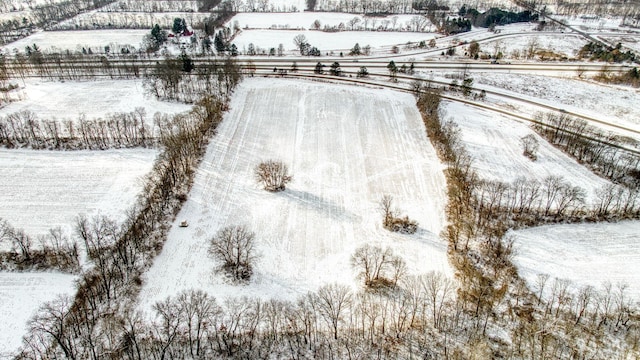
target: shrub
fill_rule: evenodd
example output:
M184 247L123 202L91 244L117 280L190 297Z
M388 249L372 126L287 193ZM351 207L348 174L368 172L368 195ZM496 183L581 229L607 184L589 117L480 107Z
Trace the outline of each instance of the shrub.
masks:
M383 215L383 224L384 228L390 231L406 234L412 234L416 232L418 227L418 223L407 216L401 217L398 214L398 210L392 208L393 206L393 198L389 195L384 195L380 202L380 208Z

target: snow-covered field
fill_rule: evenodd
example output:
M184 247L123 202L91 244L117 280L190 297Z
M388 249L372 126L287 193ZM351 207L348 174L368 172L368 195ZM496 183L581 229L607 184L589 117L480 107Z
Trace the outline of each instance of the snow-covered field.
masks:
M323 53L330 51L347 51L352 48L358 42L361 47L368 45L372 47L378 47L394 45L401 45L410 42L428 41L436 36L436 34L430 33L394 32L350 31L333 33L314 31L274 30L244 30L232 41L240 50L247 48L250 43L263 49L276 48L282 43L286 50L296 49L293 39L296 35L303 34L307 39L308 43L316 47Z
M517 94L522 94L524 98L535 98L551 105L560 105L568 111L588 115L640 131L640 108L634 105L640 103L640 90L631 87L610 85L568 78L556 78L548 76L517 74L503 74L497 75L489 73L473 73L474 84L489 85L496 88L504 89Z
M55 273L6 273L0 272L0 319L0 359L11 359L10 355L16 351L22 343L21 338L28 332L27 323L41 305L48 301L54 300L57 296L64 295L74 296L75 292L74 275Z
M142 187L142 179L150 170L157 152L153 150L136 149L125 150L56 152L24 150L0 150L0 218L6 219L15 228L23 228L32 236L45 233L52 227L61 226L67 234L71 234L78 214L94 215L99 213L123 220L125 210L132 206Z
M596 37L607 42L610 44L615 44L620 43L629 49L623 49L626 50L630 49L640 53L640 34L636 33L637 34L628 34L606 35L601 35Z
M495 40L488 41L480 43L481 51L487 54L492 55L498 52L502 52L505 58L512 58L516 52L520 54L522 60L530 47L539 50L551 51L556 54L565 56L568 58L572 58L576 56L578 52L587 42L584 38L576 34L562 33L539 33L533 32L529 34L519 34Z
M101 12L93 11L81 14L73 18L61 22L55 25L53 29L60 30L69 30L99 28L140 29L148 29L143 31L147 34L156 23L163 29L170 29L175 18L183 18L189 26L197 25L201 26L211 15L211 13L183 12ZM101 30L104 31L123 31L121 30Z
M622 24L623 17L607 17L590 15L576 16L554 15L553 18L563 22L571 26L576 27L582 30L590 31L617 30L621 29L620 25Z
M152 123L153 115L157 112L171 114L187 111L192 107L184 104L159 101L151 96L145 95L145 91L141 80L111 80L89 81L71 81L63 82L29 79L24 82L19 81L19 85L23 85L18 96L24 100L11 103L0 110L0 115L5 115L28 109L33 112L41 119L61 119L77 120L82 113L88 118L103 118L110 113L133 112L136 108L141 107L145 109L148 122Z
M505 116L487 111L474 108L463 104L446 102L445 106L447 119L451 119L460 126L462 140L465 147L473 159L473 167L483 179L510 182L519 177L541 181L548 176L563 176L565 180L575 186L580 186L587 191L587 202L595 197L595 190L609 183L609 182L597 176L585 167L552 146L542 138L538 137L540 147L538 151L538 160L534 162L522 155L522 148L520 144L520 138L529 134L536 134L524 123L518 122Z
M150 304L188 288L201 288L218 297L250 295L291 299L327 283L336 282L357 285L349 260L355 249L364 244L389 246L406 260L411 274L437 270L450 275L445 242L438 236L444 225L445 183L442 167L428 139L412 95L383 90L289 80L256 79L245 79L234 96L230 110L211 143L196 176L190 196L178 216L162 252L146 275L140 298L142 308L148 309ZM208 241L222 227L244 223L255 232L260 257L251 283L246 286L231 286L214 273L215 262L207 255ZM280 159L288 165L294 179L284 193L267 193L254 182L253 167L265 159ZM414 236L394 234L383 229L378 205L382 194L392 195L398 208L405 214L419 222L419 231ZM189 228L181 228L176 225L183 220L189 220Z
M268 14L260 13L239 13L226 23L227 26L231 26L237 22L240 28L260 28L264 29L268 28L275 29L309 29L313 28L312 24L318 19L322 30L325 26L332 27L337 27L342 23L345 27L350 28L349 22L356 18L359 20L356 25L356 28L371 29L377 29L380 27L387 30L398 30L410 28L409 23L413 17L421 15L398 15L383 17L366 17L355 14L328 12L304 12L300 13L272 13Z
M91 48L92 52L100 53L104 52L104 47L109 46L114 52L123 47L132 47L138 50L145 34L149 34L149 30L88 30L86 31L41 31L33 34L27 37L6 45L2 48L5 53L10 53L16 50L24 53L26 46L33 46L35 43L41 50L49 52L61 52L66 50L75 51L81 51L83 47L86 49Z
M604 282L609 282L614 286L618 283L625 283L629 286L628 293L634 303L640 301L640 235L640 221L624 221L619 223L552 225L509 232L515 237L515 254L514 263L518 267L520 275L527 280L531 287L535 287L537 274L547 274L553 277L570 280L574 284L573 289L589 284L600 290ZM547 286L550 287L551 280Z

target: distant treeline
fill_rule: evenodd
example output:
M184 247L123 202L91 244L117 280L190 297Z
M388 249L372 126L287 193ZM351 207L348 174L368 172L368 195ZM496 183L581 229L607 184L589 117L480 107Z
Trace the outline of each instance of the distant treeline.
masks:
M470 31L472 26L478 27L489 28L498 25L505 25L513 23L537 21L539 15L530 13L529 9L521 12L515 12L507 11L496 8L492 8L482 14L474 8L467 9L466 6L462 6L458 13L459 17L455 18L448 17L444 18L444 14L438 14L434 11L429 11L428 16L432 23L437 26L439 32L447 34L455 34Z

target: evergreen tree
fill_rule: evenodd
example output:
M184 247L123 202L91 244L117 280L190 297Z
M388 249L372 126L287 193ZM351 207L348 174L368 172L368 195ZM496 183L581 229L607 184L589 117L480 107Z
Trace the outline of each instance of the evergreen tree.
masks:
M319 74L323 74L324 72L323 67L324 69L324 65L319 62L315 65L314 73Z
M174 34L182 34L187 28L186 21L182 18L175 18L173 23L172 30Z
M226 49L226 45L223 39L221 31L220 31L215 35L214 40L214 46L217 52L224 52Z
M192 71L195 67L192 60L190 58L185 52L183 52L180 57L180 59L182 63L181 70L188 73Z
M334 76L341 76L341 72L340 65L338 62L334 62L331 66L330 73Z

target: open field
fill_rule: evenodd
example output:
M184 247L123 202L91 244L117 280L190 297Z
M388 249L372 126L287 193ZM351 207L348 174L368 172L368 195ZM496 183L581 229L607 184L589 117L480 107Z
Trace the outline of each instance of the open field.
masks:
M111 113L133 112L136 108L141 107L145 109L147 121L152 124L153 116L156 112L172 114L190 110L191 106L185 104L160 101L151 96L147 96L141 80L114 80L57 82L37 79L30 79L18 84L23 85L18 95L22 100L10 104L0 109L0 115L5 115L24 110L32 111L41 119L49 120L53 119L77 121L79 116L83 114L89 119L102 118Z
M520 274L534 289L538 273L572 281L574 290L582 286L589 285L601 290L603 283L609 282L613 285L623 283L628 285L627 294L636 304L640 299L640 242L640 221L625 221L617 223L555 225L543 226L510 232L515 239L516 255L513 262L518 268Z
M516 74L503 74L496 76L489 73L473 73L474 83L481 86L487 85L517 94L524 99L533 99L551 105L562 104L563 108L569 111L586 115L605 120L611 123L640 131L640 109L633 105L640 102L640 92L636 89L626 86L608 85L584 80L536 75ZM489 91L489 87L484 87ZM527 110L523 108L519 110Z
M6 273L0 272L0 318L0 359L9 359L11 354L22 344L22 336L28 333L27 322L45 302L53 300L58 296L65 295L73 296L75 292L74 275L55 273Z
M523 150L520 144L520 138L529 134L535 134L528 125L503 116L457 103L446 103L446 118L452 120L461 127L461 138L465 147L473 159L472 165L482 179L511 182L520 177L532 180L542 181L545 177L559 175L574 186L578 185L585 189L587 196L586 200L594 199L596 189L610 183L606 180L599 177L577 162L536 135L539 141L538 161L533 162L522 154Z
M286 50L295 50L296 47L293 41L294 37L302 33L311 45L316 47L324 54L330 51L342 51L346 54L357 42L362 47L368 45L374 48L383 46L400 45L410 42L428 41L437 35L433 33L391 32L349 31L331 33L315 31L271 30L244 30L234 39L233 43L242 51L251 43L263 49L276 48L282 43Z
M29 235L33 236L47 232L52 227L60 226L71 236L76 218L80 213L90 216L100 213L120 220L124 219L124 210L133 205L142 185L142 179L150 170L157 151L142 149L130 150L86 151L59 152L1 149L0 157L0 217L5 219L16 228L24 228Z
M413 17L418 15L397 15L382 17L366 17L355 14L328 12L303 12L299 13L276 13L272 14L254 13L240 13L236 15L225 24L230 27L237 22L240 28L260 28L265 29L269 28L276 29L312 29L314 21L318 20L322 30L325 26L332 27L337 27L342 23L346 28L350 28L349 22L356 18L359 20L355 26L358 29L365 29L369 30L376 29L380 27L387 30L393 30L410 29L409 23ZM378 36L384 37L382 33Z
M532 49L536 51L535 59L540 59L540 51L551 52L557 55L558 57L563 56L570 59L576 57L577 53L587 42L584 38L576 34L556 32L556 33L533 32L529 34L520 34L481 43L480 47L482 52L490 56L501 52L506 59L513 59L515 54L519 54L520 59L524 59L528 51ZM554 55L546 55L542 60L550 60L550 56L556 56Z
M162 252L146 275L144 287L139 297L145 310L155 302L188 288L200 288L218 297L249 295L293 299L324 284L336 282L358 286L348 260L354 250L365 243L391 247L407 261L410 274L436 270L451 274L446 255L446 243L438 236L444 225L445 187L442 168L428 139L411 95L388 91L287 80L247 79L240 86L231 104L231 109L211 143L196 176L194 186L170 233ZM215 262L207 255L208 241L221 227L244 223L255 232L260 257L252 282L246 286L231 286L213 272ZM265 159L281 159L288 165L294 177L293 183L283 193L269 193L258 187L253 178L253 167ZM401 211L419 222L419 232L412 236L395 234L382 229L378 202L383 194L390 194ZM191 223L187 229L176 226L183 219Z
M86 31L41 31L33 34L27 37L6 45L3 48L5 52L11 52L17 50L24 53L26 46L33 46L35 43L41 50L49 52L62 52L66 50L75 51L81 51L83 47L87 49L91 48L93 52L99 53L104 52L104 47L108 46L115 51L122 47L131 47L138 49L144 37L150 30L88 30Z
M35 78L65 70L64 63L40 66L38 56L12 56L35 44L45 52L89 52L81 61L106 68L124 47L140 60L140 68L181 92L192 88L206 62L227 58L223 53L206 52L199 24L219 12L196 12L201 0L122 0L65 20L39 23L49 29L78 31L42 31L2 48L8 74L26 74L2 83L3 100L17 100L0 108L0 116L29 109L41 119L80 121L143 108L150 126L156 112L172 115L195 108L185 132L177 122L166 148L93 151L41 151L0 148L0 217L35 238L58 225L73 239L77 216L103 214L121 221L137 198L156 158L163 160L154 179L163 191L150 192L149 204L116 245L99 249L102 256L90 259L81 245L80 264L85 272L77 276L55 273L0 273L0 360L19 348L28 318L45 302L61 294L73 297L75 280L84 277L76 304L64 333L73 343L76 359L85 359L96 351L114 358L273 358L375 358L466 358L491 359L567 358L596 359L639 358L640 254L640 220L572 224L580 215L592 221L606 217L615 221L622 211L573 213L573 209L593 209L599 189L611 184L542 139L526 123L503 114L531 116L546 107L608 122L609 129L626 126L630 137L640 141L640 94L636 88L604 85L589 79L602 63L593 62L593 71L583 72L587 62L572 59L590 36L638 49L640 30L620 27L620 18L563 18L585 33L564 28L537 30L538 23L520 23L450 35L434 33L435 27L406 0L317 0L315 9L328 12L306 12L306 0L232 0L226 4L239 12L225 23L232 31L210 48L235 44L246 75L226 104L204 101L195 106L158 101L145 94L144 80L46 81ZM428 105L440 103L441 120L454 122L478 177L464 178L466 168L446 168L430 143L413 95L400 91L417 87L421 78L449 83L463 73L474 78L472 98L444 89L448 100L421 98L426 121L436 119ZM243 224L255 233L257 258L248 284L232 284L224 274L214 271L219 264L208 252L210 240L221 228ZM383 290L365 289L349 259L364 244L393 249L408 265L398 285ZM549 196L574 196L580 205L542 216L543 194L532 200L532 212L497 214L505 203L524 203L524 192L544 191L546 185L507 189L475 180L511 182L520 177L540 182L551 176L560 176L571 185L585 189L584 205L580 191L559 185L546 195L549 206L561 206ZM283 160L294 177L284 192L269 193L255 182L254 166L269 159ZM158 52L138 53L153 24L169 30L175 18L185 18L188 26L199 26L195 37L158 44ZM393 196L397 212L419 222L418 232L409 236L384 230L380 200L385 194ZM602 293L594 294L588 307L576 292L587 284L601 291L606 283L627 285L628 306L614 298L611 308ZM569 294L535 301L539 274L549 274L548 293L555 277L572 281ZM447 0L443 17L456 18L459 6L523 10L512 2L496 0L475 4ZM304 78L318 61L328 67L335 61L345 70L342 78L314 74L314 82ZM292 39L301 33L323 56L303 58ZM529 134L540 143L536 162L524 156L521 139ZM45 335L50 352L40 358L61 358L67 350ZM372 47L370 58L347 56L355 44ZM25 14L38 15L24 5L0 15L2 20ZM175 298L189 289L204 291L214 299ZM261 55L281 46L287 51L277 57L247 55L249 44ZM192 140L212 133L204 158ZM465 52L473 40L480 44L480 59L474 61ZM431 271L443 273L448 279L403 277ZM441 137L434 125L432 140L447 149L447 127ZM362 14L386 14L386 2L403 14L366 18ZM343 294L328 294L326 284L346 284ZM352 31L327 32L312 30L315 19L323 26ZM369 75L361 82L352 70L368 66ZM607 192L618 203L634 192ZM403 45L435 39L435 48ZM397 73L390 61L418 69ZM235 76L241 69L228 62L223 71ZM7 232L0 251L12 246L9 239L17 234ZM0 0L0 8L13 7L19 0ZM220 76L219 80L231 88L236 78ZM227 106L223 122L208 128ZM527 59L528 50L548 50ZM167 298L167 309L152 305ZM288 302L260 302L253 299L274 299ZM35 4L68 0L32 0ZM295 60L301 71L288 71ZM332 304L343 301L337 315ZM306 302L292 302L309 293ZM487 58L503 53L498 62ZM624 216L639 218L631 209ZM561 225L537 226L544 221Z

